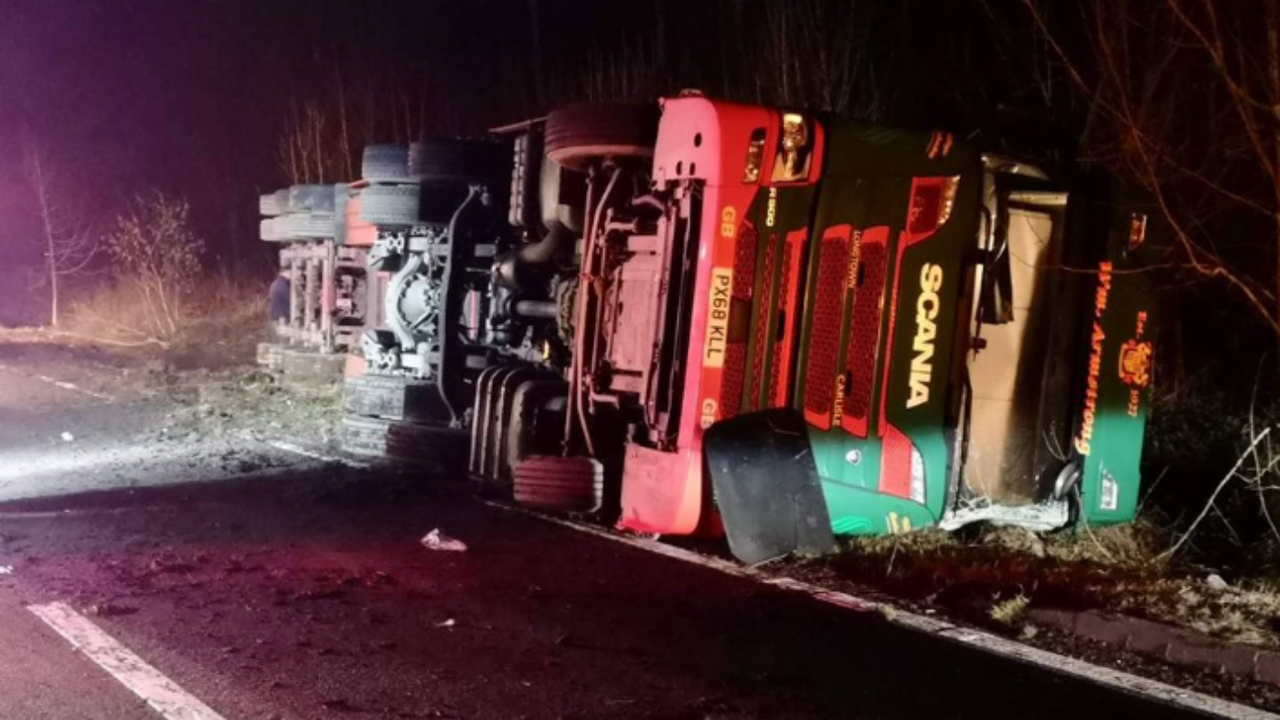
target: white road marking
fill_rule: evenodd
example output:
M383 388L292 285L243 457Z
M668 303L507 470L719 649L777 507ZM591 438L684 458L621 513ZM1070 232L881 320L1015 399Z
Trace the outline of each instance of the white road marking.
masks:
M355 468L369 468L369 464L356 461L344 458L327 455L307 449L289 442L281 441L268 441L267 444L272 447L284 451L324 462L337 463L343 464Z
M27 608L79 650L168 720L226 720L224 718L104 632L88 619L77 613L64 603L57 602Z
M111 396L82 388L72 383L58 380L54 378L39 374L34 376L40 380L66 390L83 394L91 397L109 402L113 402L115 398Z
M806 595L825 604L857 612L878 612L891 624L927 634L980 651L1055 672L1088 680L1125 693L1164 702L1171 705L1234 720L1280 720L1280 716L1261 710L1038 648L983 631L956 625L947 621L918 614L891 605L785 577L773 576L756 569L651 540L642 540L617 534L601 528L487 500L487 505L509 512L527 515L580 532L761 584Z

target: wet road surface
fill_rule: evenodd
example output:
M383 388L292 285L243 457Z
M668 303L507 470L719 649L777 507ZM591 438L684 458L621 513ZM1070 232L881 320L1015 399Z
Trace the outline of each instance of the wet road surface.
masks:
M85 663L66 662L64 641L34 626L25 605L59 600L90 614L94 623L227 718L414 718L873 718L1178 717L1186 715L1077 680L1062 678L897 628L876 614L858 614L482 505L440 474L361 471L333 465L234 481L27 501L0 507L0 565L13 564L13 574L0 575L0 634L20 633L39 655L63 659L42 669L51 703L74 687L77 704L101 697L98 716L68 705L64 717L134 717L126 698ZM429 551L418 540L434 527L468 543L466 553ZM29 693L0 693L0 717L22 717Z
M876 613L857 613L485 505L471 498L464 479L448 471L361 469L280 451L239 431L176 440L165 433L175 408L166 393L117 367L47 348L0 346L0 720L162 718L103 668L36 617L32 610L62 602L88 626L141 662L227 720L365 718L727 720L753 718L1177 718L1191 715L1096 685L984 654L895 626ZM466 553L429 551L418 540L436 527L468 544Z

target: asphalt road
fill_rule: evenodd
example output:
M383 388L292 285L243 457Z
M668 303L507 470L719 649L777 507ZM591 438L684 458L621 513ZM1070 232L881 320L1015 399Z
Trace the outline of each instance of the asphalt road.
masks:
M149 720L155 717L142 701L85 658L74 652L62 638L26 610L13 584L0 581L0 717L28 720L63 720L70 717L88 720Z
M89 613L104 630L227 718L315 718L360 716L398 718L870 718L1181 717L1175 711L1088 684L983 655L894 627L875 615L855 614L478 504L437 486L445 477L384 475L329 468L284 476L30 502L0 509L0 563L14 565L0 611L0 637L20 637L36 656L53 658L39 669L44 683L14 695L0 682L0 717L24 717L32 702L48 702L49 717L134 717L118 692L83 664L66 661L64 640L34 629L26 605L62 600ZM464 553L428 551L418 539L436 527L470 545ZM94 715L60 703L100 698L103 710Z
M283 454L262 445L237 447L234 463L215 453L173 457L171 442L154 440L164 407L123 397L99 398L31 380L31 368L0 367L0 473L0 580L0 719L162 717L35 617L32 610L59 601L226 720L380 718L722 720L756 718L1176 718L1193 716L1140 698L904 630L878 615L845 611L809 599L483 505L470 497L464 480L447 471L368 470ZM418 541L433 528L466 542L466 552L429 551ZM58 436L64 431L93 441L74 451Z

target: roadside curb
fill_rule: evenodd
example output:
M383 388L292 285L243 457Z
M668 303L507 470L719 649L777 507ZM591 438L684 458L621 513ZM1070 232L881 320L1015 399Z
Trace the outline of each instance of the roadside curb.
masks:
M622 536L604 529L522 508L491 501L482 501L486 505L506 512L523 515L583 533L764 585L808 596L817 601L846 610L868 613L877 612L890 624L930 635L989 654L1031 665L1060 674L1088 680L1110 688L1194 711L1237 720L1280 720L1280 715L1207 695L1020 643L1001 636L908 611L889 604L871 600L783 576L772 576L759 570L658 542Z
M1186 667L1212 670L1280 686L1280 652L1226 643L1200 633L1138 618L1105 614L1097 611L1076 612L1047 609L1034 609L1027 612L1027 618L1034 623L1056 629L1090 640L1110 645Z

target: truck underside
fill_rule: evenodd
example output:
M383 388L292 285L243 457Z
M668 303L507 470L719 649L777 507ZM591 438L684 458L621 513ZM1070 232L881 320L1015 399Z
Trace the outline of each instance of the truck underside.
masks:
M825 552L839 535L895 533L982 520L1053 530L1081 517L1095 524L1132 519L1151 374L1151 309L1140 267L1148 228L1143 209L1106 181L1085 175L1057 178L1022 162L983 152L945 133L917 133L690 96L664 100L660 120L647 107L573 106L499 132L514 148L509 194L501 191L500 173L459 170L416 189L423 205L412 223L378 223L369 268L387 278L381 325L366 330L363 352L369 372L427 386L430 398L417 421L469 434L468 466L481 491L542 508L585 513L640 533L725 534L735 555L750 563L790 552Z

